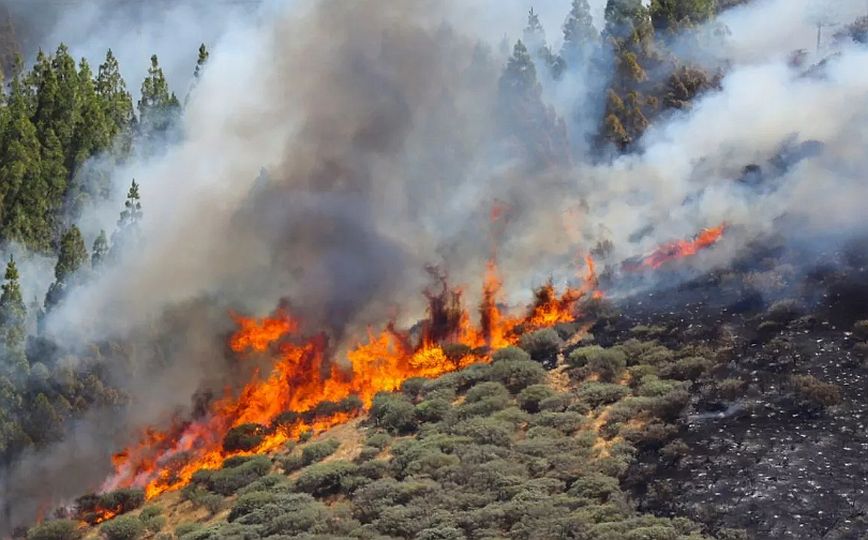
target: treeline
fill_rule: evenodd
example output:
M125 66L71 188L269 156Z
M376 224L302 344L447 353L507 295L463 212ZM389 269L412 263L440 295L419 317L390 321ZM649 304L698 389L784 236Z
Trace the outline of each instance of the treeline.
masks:
M133 179L114 231L98 233L88 252L86 241L76 224L89 204L111 196L111 171L135 155L152 153L176 136L182 105L170 88L156 56L151 57L147 75L141 85L140 99L134 103L111 49L95 73L85 58L76 62L65 45L60 45L53 55L40 52L28 72L19 57L0 97L0 245L20 245L29 252L57 256L54 279L44 296L27 304L21 290L19 269L12 257L7 261L0 299L0 464L5 463L28 446L42 446L59 439L65 422L95 404L118 404L123 397L105 383L102 346L95 344L91 353L67 362L59 362L60 348L41 334L44 315L61 303L70 289L97 276L104 262L115 257L122 247L135 242L142 213L139 186ZM202 44L193 75L197 80L209 56Z

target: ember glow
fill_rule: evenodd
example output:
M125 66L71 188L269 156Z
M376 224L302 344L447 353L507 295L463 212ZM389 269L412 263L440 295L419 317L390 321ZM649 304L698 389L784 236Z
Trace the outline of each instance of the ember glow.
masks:
M516 343L521 332L578 319L582 302L600 297L593 260L586 258L587 271L581 285L558 294L551 282L538 290L526 316L508 316L500 303L501 280L495 262L487 264L477 327L462 303L462 290L449 288L444 275L431 271L437 282L435 290L425 290L429 310L419 332L403 331L391 324L378 333L373 331L346 354L348 366L334 360L326 335L300 336L298 322L283 308L264 320L232 315L239 327L229 341L230 348L240 359L255 354L267 354L275 359L269 375L254 372L249 382L237 393L227 387L223 397L211 403L206 416L177 423L167 430L145 429L137 444L114 455L115 474L102 485L103 490L134 486L143 487L147 498L185 486L197 470L219 468L226 457L271 452L306 431L319 432L354 418L370 405L377 392L398 390L404 380L415 377L433 378L478 362L488 362L492 350ZM262 439L253 449L225 448L226 433L240 426L253 426Z
M716 227L704 229L691 240L677 240L661 245L652 253L642 259L640 264L626 264L628 270L636 270L642 267L657 269L670 261L692 256L716 244L723 237L726 227L724 223Z

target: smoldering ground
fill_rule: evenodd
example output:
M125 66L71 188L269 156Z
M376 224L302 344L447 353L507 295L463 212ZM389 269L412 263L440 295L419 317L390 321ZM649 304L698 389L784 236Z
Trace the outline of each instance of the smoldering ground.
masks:
M46 333L72 351L86 350L91 343L126 342L123 356L103 350L99 361L122 357L112 378L128 395L130 408L95 412L71 426L64 441L21 458L5 475L3 495L9 523L26 523L46 497L59 502L97 488L111 468L107 457L141 427L189 413L195 393L243 379L223 347L231 309L263 315L287 297L307 330L330 332L336 350L358 338L364 328L396 318L407 323L422 314L426 263L441 264L455 284L468 285L468 300L473 303L487 258L496 250L511 301L518 303L549 274L564 282L578 271L573 260L605 239L614 245L607 261L613 263L726 220L734 231L715 251L696 259L703 265L722 263L755 235L774 232L782 216L798 216L799 228L783 232L803 237L834 227L842 231L864 230L865 223L855 201L865 200L864 116L866 51L850 43L815 76L807 77L778 57L733 67L718 90L651 128L636 153L601 164L581 153L547 167L528 163L523 132L503 123L497 85L506 58L482 41L455 2L297 2L272 19L234 26L212 47L212 58L185 111L182 140L158 156L131 162L113 173L121 186L134 176L141 182L145 213L140 244L100 277L75 291L46 321ZM798 141L823 141L823 152L776 174L777 189L763 191L736 182L746 164L770 162L794 133ZM590 132L601 112L574 97L588 94L563 88L545 94L557 112L583 110L581 125L570 122L570 132ZM508 209L504 221L493 228L488 214L495 203ZM578 75L564 79L584 88Z

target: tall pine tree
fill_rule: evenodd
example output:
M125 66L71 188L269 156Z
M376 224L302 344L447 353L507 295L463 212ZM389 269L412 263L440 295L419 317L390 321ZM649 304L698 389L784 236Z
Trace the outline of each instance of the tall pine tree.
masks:
M561 56L565 58L567 64L583 60L588 57L590 52L598 46L599 40L599 33L594 26L589 4L587 0L573 0L570 12L563 26L563 33L564 39L561 52Z
M132 98L120 73L118 62L110 48L106 53L105 62L99 66L95 89L105 116L108 121L109 138L114 142L114 148L118 157L124 157L130 152L132 132L136 122Z
M116 256L130 244L135 242L139 235L139 224L143 215L138 183L133 179L122 211L117 224L117 229L112 237L112 242L111 253Z
M55 281L49 288L44 304L46 311L59 304L69 289L79 281L78 271L88 260L88 255L83 238L79 229L73 225L63 235L61 239L58 260L55 267Z
M108 255L109 251L108 239L104 230L100 230L99 234L95 240L92 247L91 266L93 270L98 270L104 263Z
M19 275L14 259L10 257L5 273L5 279L0 297L0 357L3 363L3 367L14 377L19 378L25 376L29 370L29 365L25 353L26 327L26 319L27 315L20 288Z
M140 123L139 127L143 136L148 137L155 137L165 135L171 128L179 116L180 106L177 98L170 90L157 56L153 54L147 78L143 82L141 88L141 97L138 104Z

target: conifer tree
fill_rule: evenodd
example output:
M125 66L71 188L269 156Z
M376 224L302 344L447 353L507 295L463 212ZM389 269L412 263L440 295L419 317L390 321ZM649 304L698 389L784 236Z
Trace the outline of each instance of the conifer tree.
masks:
M594 26L589 4L587 0L573 0L570 12L563 26L563 32L564 40L561 55L569 63L586 56L586 51L595 48L599 41L599 33Z
M537 14L532 7L528 14L528 21L523 33L523 42L529 52L543 64L554 79L558 79L561 75L566 67L563 59L553 53L547 43L544 29Z
M135 240L139 234L139 223L143 215L138 183L133 178L133 180L117 224L117 229L112 237L112 244L111 251L116 257L120 249L125 249L127 244Z
M55 267L55 282L51 284L44 303L46 310L49 310L60 302L70 287L74 286L78 280L77 272L88 261L88 255L83 238L79 229L73 225L64 234L61 239L58 260Z
M114 148L121 158L130 151L132 130L136 122L132 98L120 73L119 66L116 58L110 49L106 52L105 62L99 66L95 89L105 116L108 121L108 133L109 139L115 142Z
M200 45L198 52L198 57L196 67L194 73L195 79L199 79L209 58L210 54L206 47L204 43Z
M14 259L10 257L5 273L5 279L0 297L0 358L2 358L4 368L15 377L25 376L29 369L29 365L25 353L26 327L26 310L23 300L19 282L19 276Z
M170 90L157 56L153 55L151 59L151 65L148 71L148 76L143 82L141 88L141 97L138 103L138 107L140 119L140 128L144 136L149 137L164 134L168 131L175 121L179 113L180 105L175 95Z
M100 230L99 234L95 240L92 247L91 264L92 269L96 270L100 268L107 258L109 251L109 247L107 237L104 230Z

